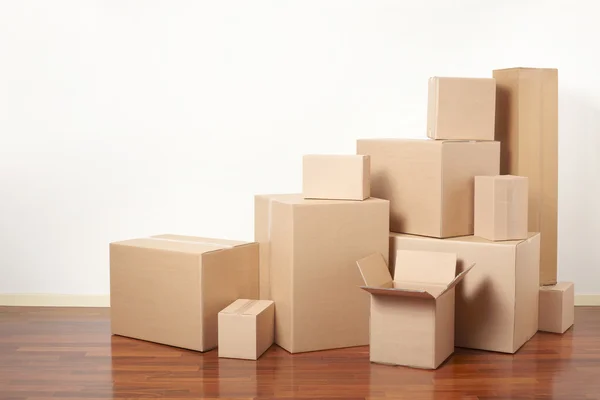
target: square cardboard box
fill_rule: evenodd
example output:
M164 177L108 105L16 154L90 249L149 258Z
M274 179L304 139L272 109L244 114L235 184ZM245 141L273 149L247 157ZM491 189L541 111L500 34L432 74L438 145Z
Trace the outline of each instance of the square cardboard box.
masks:
M544 286L540 287L539 296L539 331L558 333L562 334L574 324L574 284L571 282L560 282L552 286Z
M501 175L497 176L475 176L474 231L474 235L493 241L526 239L528 235L528 178L509 175Z
M540 233L530 233L528 239L524 240L494 242L474 236L440 239L391 233L390 251L406 250L450 252L457 254L460 269L462 265L478 264L467 276L456 290L456 311L455 340L456 346L482 350L510 353L514 353L538 331L538 309L539 287L538 282Z
M363 200L370 197L370 160L369 156L357 155L305 155L303 158L303 195L305 199L327 199L350 200Z
M275 301L275 343L291 353L295 353L367 345L369 341L369 295L359 288L362 281L356 265L357 260L375 252L388 255L389 247L389 201L371 197L363 201L323 200L305 200L301 194L261 195L255 197L255 238L260 244L260 288L261 298Z
M474 177L480 175L499 175L500 142L455 141L410 139L362 139L357 141L357 154L371 155L371 196L390 200L390 219L391 231L439 238L466 235L472 235L474 231Z
M405 251L401 250L396 253L396 269L393 281L383 255L376 253L356 262L358 266L365 284L362 288L371 294L370 341L370 358L371 362L429 369L435 369L454 352L454 325L455 287L473 266L473 264L456 276L457 259L456 254L435 252Z
M274 302L267 300L259 300L239 299L218 313L218 356L222 358L231 358L257 360L274 342Z
M433 139L486 140L494 141L495 123L496 91L496 81L492 78L431 77L428 82L427 136Z

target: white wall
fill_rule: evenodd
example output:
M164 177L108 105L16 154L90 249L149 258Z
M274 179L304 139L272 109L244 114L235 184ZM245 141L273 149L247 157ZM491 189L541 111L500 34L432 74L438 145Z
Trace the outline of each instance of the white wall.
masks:
M600 212L597 206L600 183L600 78L596 50L600 29L595 12L566 1L457 1L434 0L415 2L383 1L274 1L28 0L0 2L0 293L106 294L109 290L108 242L164 232L242 239L253 239L253 193L300 191L301 154L317 152L353 153L357 137L424 137L427 77L434 75L490 76L493 68L523 66L560 68L560 279L575 281L578 294L600 293Z

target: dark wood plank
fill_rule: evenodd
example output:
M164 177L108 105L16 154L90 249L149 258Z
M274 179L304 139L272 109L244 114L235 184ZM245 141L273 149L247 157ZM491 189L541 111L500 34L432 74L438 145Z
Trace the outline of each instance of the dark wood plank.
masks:
M215 350L204 354L111 335L107 309L0 307L0 399L99 399L156 398L179 399L203 398L208 399L316 399L320 398L357 399L409 399L413 400L452 399L480 400L487 399L600 399L600 307L577 307L576 312L576 325L563 335L539 333L515 355L509 355L460 349L437 371L426 371L372 364L368 359L368 348L364 347L291 355L275 345L257 362L237 360L219 359Z

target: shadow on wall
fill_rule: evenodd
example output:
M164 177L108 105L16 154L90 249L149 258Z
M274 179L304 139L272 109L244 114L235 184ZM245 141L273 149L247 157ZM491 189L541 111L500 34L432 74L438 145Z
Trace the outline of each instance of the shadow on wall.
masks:
M600 264L600 250L595 239L600 236L600 214L597 205L600 194L600 101L589 98L582 94L561 91L559 97L559 185L558 202L559 206L558 223L558 266L559 280L575 281L577 293L600 293L600 287L597 286L600 281L600 270L594 267Z

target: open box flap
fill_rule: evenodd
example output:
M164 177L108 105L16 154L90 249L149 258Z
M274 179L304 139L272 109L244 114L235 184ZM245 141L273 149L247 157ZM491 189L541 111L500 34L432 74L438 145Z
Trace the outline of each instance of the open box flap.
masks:
M440 295L455 287L456 285L462 281L466 275L476 264L474 263L469 266L463 271L457 275L447 287Z
M392 278L387 265L382 254L378 253L374 253L356 262L364 282L367 287L383 287L392 288Z
M455 279L456 275L457 255L452 253L425 251L397 250L396 257L394 281L401 282L420 282L430 284L447 286Z
M431 294L424 290L410 289L393 288L393 287L388 288L380 287L370 287L362 286L361 288L373 295L382 295L402 297L411 297L427 299L432 299L434 298Z
M398 282L394 281L393 284L395 289L399 289L415 291L422 291L426 292L430 294L432 298L437 298L445 291L447 287L446 285L428 284L417 282L419 283L411 282Z

